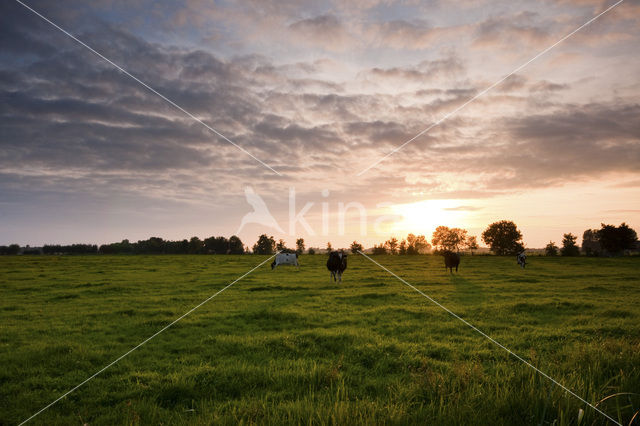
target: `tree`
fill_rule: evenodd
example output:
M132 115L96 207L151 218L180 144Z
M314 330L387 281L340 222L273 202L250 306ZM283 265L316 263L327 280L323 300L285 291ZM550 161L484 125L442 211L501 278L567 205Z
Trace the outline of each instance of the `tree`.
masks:
M438 226L434 232L432 238L432 244L440 251L448 250L457 252L465 244L467 237L467 232L469 231L459 228L449 228L445 226Z
M233 235L229 238L228 243L228 253L231 254L244 254L245 251L243 242L241 241L239 237Z
M190 248L190 241L186 239L176 241L164 241L164 253L175 254L186 254L191 253ZM133 251L137 253L146 253L144 246L144 244L141 248L140 241L132 246ZM114 243L116 244L115 250L121 251L126 246L122 245L118 248L118 243ZM197 248L197 244L194 240L194 244ZM206 249L201 249L204 251Z
M496 255L514 255L524 251L524 246L522 242L522 234L517 228L516 224L511 221L504 220L490 224L482 234L482 239Z
M189 253L192 254L201 254L204 248L204 244L203 243L198 237L194 236L189 241Z
M44 245L41 250L42 254L65 254L69 255L90 254L95 254L98 252L98 248L96 245L88 244L73 244L69 245Z
M479 248L477 241L477 237L475 236L469 236L466 241L465 244L466 248L471 252L471 255L473 255L474 250L478 250Z
M16 255L18 254L20 250L20 246L19 245L14 243L14 244L9 245L7 249L7 253L11 255Z
M601 253L601 248L600 243L598 237L598 229L588 229L584 231L582 241L582 252L588 256L597 256Z
M445 243L447 236L449 232L449 228L445 226L438 226L435 230L432 235L432 243L436 251L444 250Z
M309 255L315 255L316 253L316 249L312 247L310 247L307 252L308 252Z
M166 242L160 237L151 237L147 240L139 240L135 245L135 253L146 254L156 254L165 253L166 247ZM186 247L187 253L190 248L190 242L187 241Z
M602 249L613 255L619 254L625 250L631 250L635 248L637 240L637 233L624 222L619 226L601 224L601 229L597 231L597 236Z
M555 243L551 241L546 245L545 250L545 255L548 256L557 256L558 254L558 248L555 244Z
M356 241L353 241L350 247L352 254L356 254L360 251L363 251L364 249L362 245Z
M617 229L620 245L621 250L632 250L636 247L638 240L636 231L631 228L625 223L623 222Z
M230 242L224 237L216 237L212 236L203 240L204 249L203 252L211 254L227 254L230 250Z
M376 255L383 254L387 254L387 251L384 244L380 244L378 245L374 245L372 249L372 254Z
M563 235L563 239L562 243L563 245L560 251L562 256L579 256L579 248L576 243L577 238L578 237L570 233L568 233Z
M397 254L398 241L397 238L393 237L392 238L388 240L385 242L385 246L389 253L393 255Z
M12 244L8 246L0 246L0 255L16 255L18 254L20 250L20 246L17 244Z
M275 239L271 235L270 237L265 234L259 236L257 243L253 247L253 254L266 254L270 255L274 253L276 245Z
M288 250L285 242L283 239L279 239L279 240L276 246L276 250L280 252L284 252Z
M410 255L419 254L427 251L431 246L427 241L424 235L420 235L416 236L416 235L409 233L406 240L407 241L406 254Z
M406 255L407 253L407 241L404 239L400 242L399 247L399 254L402 255Z
M301 254L303 254L305 250L305 246L304 239L302 238L298 238L296 241L296 253L300 255Z
M332 246L330 242L327 242L327 244L326 248L328 253L332 252L333 250Z

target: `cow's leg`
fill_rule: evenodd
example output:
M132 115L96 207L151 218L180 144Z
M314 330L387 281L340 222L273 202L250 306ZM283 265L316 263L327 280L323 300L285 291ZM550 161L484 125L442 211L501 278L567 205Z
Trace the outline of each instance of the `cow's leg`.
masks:
M338 271L337 273L338 279L338 283L341 283L341 280L342 272Z
M458 272L458 265L456 265L456 272Z

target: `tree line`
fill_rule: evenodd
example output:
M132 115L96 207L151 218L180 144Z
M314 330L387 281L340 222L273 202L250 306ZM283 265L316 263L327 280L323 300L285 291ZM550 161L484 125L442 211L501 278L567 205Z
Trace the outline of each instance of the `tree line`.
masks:
M560 249L552 240L545 246L545 254L548 256L556 256L559 254L563 256L578 256L581 252L588 256L614 256L622 254L626 251L637 250L638 239L636 231L623 222L620 226L616 227L617 226L601 223L601 229L588 229L584 231L581 248L577 244L577 236L570 233L563 234L562 246Z
M253 246L251 251L255 254L265 254L270 255L277 252L301 254L305 252L305 243L303 238L298 238L296 241L296 249L287 248L285 241L281 238L277 243L273 236L268 236L267 234L263 234L258 237L257 241ZM315 254L315 249L309 247L309 254Z
M372 254L412 255L423 254L433 251L434 255L447 251L458 252L462 250L467 250L472 253L480 248L476 236L468 235L468 230L456 227L438 226L432 234L431 245L424 235L408 234L406 238L400 241L394 237L382 243L374 245L372 249ZM483 241L488 244L493 252L500 255L518 253L524 249L522 242L522 235L513 222L509 221L500 221L490 225L482 235ZM362 245L354 241L351 246L351 252L362 250Z
M423 254L427 252L431 249L431 246L424 235L416 235L409 233L406 238L399 241L397 238L393 237L383 243L373 246L372 251L373 254L389 254L410 255ZM354 241L351 245L351 250L354 254L362 250L362 246L358 243Z
M417 236L410 234L400 242L394 237L382 243L374 245L372 249L372 254L396 254L401 255L427 253L433 248L433 253L437 254L447 251L459 252L464 249L472 253L478 249L477 237L468 235L468 231L464 229L439 226L433 233L430 245L423 235ZM617 227L613 225L607 225L603 223L600 229L588 229L583 234L582 253L589 256L613 256L622 254L626 251L638 250L637 232L624 223ZM482 240L495 255L517 255L525 250L522 234L513 221L503 220L489 225L481 235ZM545 248L545 254L551 256L559 255L568 256L580 256L581 250L577 243L577 236L568 233L563 235L562 248L558 248L552 241ZM351 246L351 250L354 254L362 250L362 245L354 241Z
M44 245L42 248L42 254L68 254L72 255L87 254L96 254L98 251L98 246L94 244L73 244L69 245Z
M0 255L33 254L209 254L242 254L250 252L236 235L227 238L222 236L201 239L197 237L173 241L155 237L131 243L128 239L98 246L91 244L45 245L41 248L22 248L18 245L0 246ZM561 249L551 240L544 249L547 256L578 256L581 252L589 256L612 256L621 254L626 251L638 249L637 233L624 222L619 226L603 224L600 229L589 229L584 231L581 249L577 244L577 236L570 233L564 234ZM409 234L400 241L394 237L372 247L372 254L414 255L432 252L436 254L448 251L458 252L464 249L472 253L479 249L477 237L469 235L467 229L438 226L432 235L431 244L424 235ZM524 250L523 236L513 221L503 220L489 225L481 235L482 240L495 255L512 255L520 253ZM251 249L254 254L272 254L276 252L303 253L314 254L318 249L311 247L306 249L304 238L297 238L295 248L288 248L284 240L276 241L273 237L262 233ZM364 250L363 245L354 240L349 249L353 254ZM331 252L333 248L329 241L326 249Z
M55 245L51 244L44 245L41 249L31 248L27 246L23 248L16 244L8 246L0 246L0 255L35 254L61 254L68 255L91 254L243 254L247 251L241 239L235 235L228 238L221 236L213 236L202 240L195 236L188 240L187 239L172 241L157 237L152 237L146 240L140 240L136 242L131 242L127 239L117 242L102 245L88 244Z
M159 237L152 237L147 240L141 240L135 243L131 243L127 240L117 243L106 244L99 247L99 253L104 254L245 254L245 248L243 243L240 238L234 235L229 238L222 236L214 236L206 238L202 240L195 236L188 240L186 239L173 241L169 240L165 240Z

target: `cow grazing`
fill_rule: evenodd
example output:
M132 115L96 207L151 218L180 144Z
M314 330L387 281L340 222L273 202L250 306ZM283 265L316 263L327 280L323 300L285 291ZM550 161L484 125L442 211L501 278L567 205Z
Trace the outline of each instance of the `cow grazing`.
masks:
M327 268L330 272L333 279L341 284L342 273L346 270L347 266L347 255L342 251L333 251L329 253L329 258L327 262Z
M297 253L278 253L275 258L271 265L271 270L275 269L276 266L281 265L293 265L299 268L297 257L298 257Z
M453 271L454 266L457 273L458 272L458 268L460 261L460 257L459 253L456 253L448 250L443 253L445 266L445 270L447 268L451 269L450 270L451 275Z
M526 264L526 255L524 251L523 252L517 255L517 259L518 265L519 265L523 268L525 268Z

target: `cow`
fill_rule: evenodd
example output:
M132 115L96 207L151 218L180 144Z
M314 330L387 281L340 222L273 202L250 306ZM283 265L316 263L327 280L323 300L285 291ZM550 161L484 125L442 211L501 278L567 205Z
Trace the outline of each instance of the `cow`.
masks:
M524 251L517 255L517 259L518 265L519 265L524 269L526 265L526 255Z
M278 253L275 258L271 265L272 270L279 265L293 265L299 268L297 257L298 257L297 253Z
M330 272L332 278L339 283L341 283L342 274L346 270L347 266L347 254L342 251L333 251L329 253L329 258L327 262L327 268Z
M458 268L460 261L460 257L459 253L452 252L452 251L447 250L443 252L444 259L445 269L449 268L450 270L451 275L453 271L454 266L457 273L458 272Z

